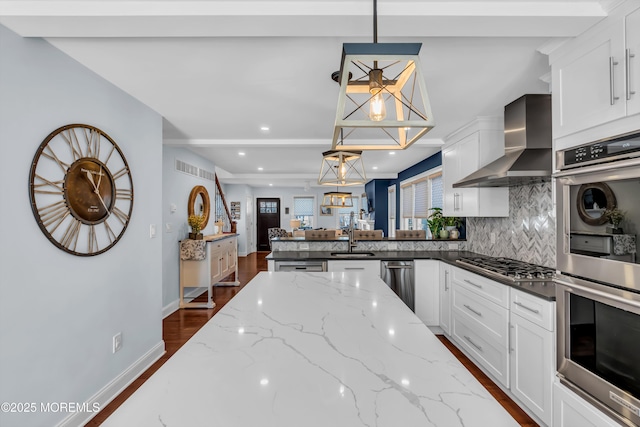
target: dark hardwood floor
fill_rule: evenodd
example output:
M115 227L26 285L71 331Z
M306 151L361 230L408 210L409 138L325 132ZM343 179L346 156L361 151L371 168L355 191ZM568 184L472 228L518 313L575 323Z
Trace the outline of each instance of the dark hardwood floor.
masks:
M98 426L128 398L209 320L259 272L267 270L266 255L270 252L257 252L244 257L238 257L238 279L241 286L233 287L214 287L214 300L217 306L212 309L181 309L171 314L163 320L163 339L165 343L166 353L155 363L110 403L101 410L86 426L93 427ZM530 427L539 426L525 413L496 385L444 336L438 335L439 340L446 346L513 417L521 426ZM206 300L206 294L198 298Z

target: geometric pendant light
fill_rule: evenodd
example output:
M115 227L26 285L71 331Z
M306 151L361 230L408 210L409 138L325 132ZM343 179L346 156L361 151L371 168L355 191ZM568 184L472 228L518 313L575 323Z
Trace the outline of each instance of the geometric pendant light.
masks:
M343 151L386 149L406 149L435 126L419 55L421 43L377 43L377 6L374 0L374 43L344 43L343 47L340 71L333 73L332 78L338 82L340 87L331 149Z
M340 151L332 150L323 153L323 159L318 180L318 184L325 185L344 186L361 185L366 183L366 176L361 156L361 151Z
M327 208L348 208L353 207L352 193L348 192L342 192L336 191L334 192L330 192L324 193L323 201L321 206Z

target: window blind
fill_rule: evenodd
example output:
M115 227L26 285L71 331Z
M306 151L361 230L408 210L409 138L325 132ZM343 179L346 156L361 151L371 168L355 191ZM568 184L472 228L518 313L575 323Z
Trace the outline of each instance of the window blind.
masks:
M439 174L431 179L431 190L432 198L431 203L432 207L436 207L443 208L443 181L442 174Z
M402 218L413 218L413 188L410 184L409 186L405 186L401 188L402 194Z
M390 189L389 191L388 189L389 199L389 218L391 219L395 219L396 217L396 198L395 191L394 189Z
M314 212L314 197L294 197L293 204L293 208L294 216L313 216Z
M414 209L414 218L427 218L429 215L429 181L426 179L417 182L414 187L415 193L414 198L415 202Z

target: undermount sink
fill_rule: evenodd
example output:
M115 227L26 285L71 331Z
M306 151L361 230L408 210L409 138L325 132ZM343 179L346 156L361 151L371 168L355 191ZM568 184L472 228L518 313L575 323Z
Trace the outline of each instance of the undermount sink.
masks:
M375 254L371 252L333 252L332 251L331 256L340 257L355 257L353 258L360 257L364 257L375 256Z

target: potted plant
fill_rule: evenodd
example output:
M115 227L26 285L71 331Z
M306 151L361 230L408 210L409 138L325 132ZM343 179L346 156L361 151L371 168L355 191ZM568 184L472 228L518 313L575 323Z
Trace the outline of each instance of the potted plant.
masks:
M202 227L204 223L204 216L200 215L190 215L188 218L188 223L192 230L189 234L189 238L195 240L203 240L203 234L201 233Z
M607 227L607 232L614 234L622 234L623 232L622 228L618 226L623 221L625 216L625 212L614 206L612 209L606 209L604 213L605 217L613 227Z
M436 208L429 209L433 211L429 216L427 220L427 223L432 235L432 238L436 239L441 237L441 231L447 231L443 230L444 224L444 218L442 214L442 209L437 207ZM448 231L447 234L448 237Z
M445 230L447 230L449 235L448 236L449 238L456 239L459 237L458 227L462 226L462 220L458 217L443 217L443 223Z

